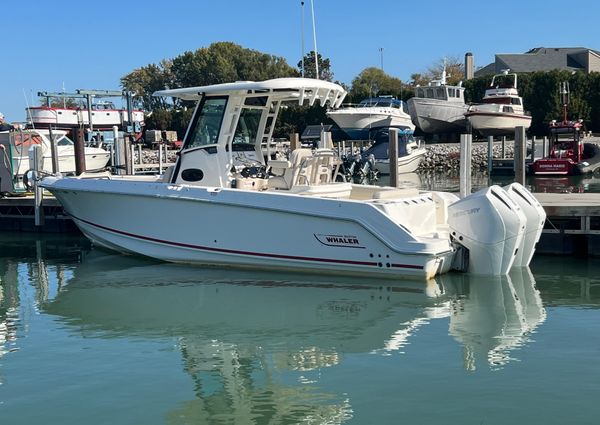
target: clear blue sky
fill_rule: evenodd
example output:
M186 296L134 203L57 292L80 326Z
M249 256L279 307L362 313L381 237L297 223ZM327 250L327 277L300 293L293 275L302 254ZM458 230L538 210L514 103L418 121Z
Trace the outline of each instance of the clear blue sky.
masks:
M301 59L301 0L170 0L122 1L108 0L86 1L2 0L3 19L0 28L0 39L3 45L0 62L0 109L9 121L24 121L27 102L38 105L37 91L62 91L63 85L67 92L83 89L119 90L119 78L136 68L220 41L231 41L248 48L283 57L293 66ZM445 56L462 58L468 50L474 54L476 68L493 62L495 53L522 53L534 47L582 47L600 49L600 2L589 0L567 2L554 0L536 1L452 1L430 0L421 2L397 0L314 0L318 52L331 60L334 78L347 84L367 66L380 66L380 48L383 48L383 64L385 72L406 81L416 72L421 72ZM306 0L304 8L305 52L311 50L313 45L310 0Z

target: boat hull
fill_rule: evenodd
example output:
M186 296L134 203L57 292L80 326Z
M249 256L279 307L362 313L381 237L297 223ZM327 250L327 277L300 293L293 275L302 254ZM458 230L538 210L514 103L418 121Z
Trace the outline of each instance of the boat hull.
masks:
M482 112L469 112L465 114L474 131L475 130L484 136L497 135L507 135L514 134L515 128L521 126L528 130L531 124L531 116L517 114Z
M398 174L407 173L411 173L416 171L424 158L427 151L425 148L421 148L414 150L409 154L398 158ZM389 159L375 159L375 167L381 175L386 175L390 174L390 163Z
M392 127L405 128L414 130L415 126L408 114L401 113L401 115L397 114L353 111L352 109L329 112L328 116L352 139L361 140L369 138L369 132L372 128L385 127Z
M600 168L600 146L594 143L584 143L584 151L586 158L580 162L576 162L569 158L555 158L549 157L536 160L530 167L530 174L539 175L568 175L572 176L589 174L594 172Z
M85 148L85 165L86 171L96 171L105 169L110 159L110 153L100 148ZM69 174L76 172L74 151L71 147L69 150L58 152L58 172ZM29 161L29 156L13 158L13 162L17 165L13 168L17 170L16 175L24 175L29 169L33 168ZM46 152L43 157L43 162L42 171L52 172L52 158L49 152Z
M45 127L49 125L68 128L83 125L90 125L89 112L85 109L64 108L42 107L28 107L27 110L27 116L36 127ZM121 109L94 109L91 111L92 121L92 125L98 128L105 128L109 129L115 126L121 126L128 121L128 114L127 110ZM144 113L140 110L132 110L132 117L134 122L144 122Z
M449 270L454 252L449 240L440 239L423 242L407 236L406 231L373 205L347 200L302 197L302 203L297 195L185 186L160 183L147 183L112 180L94 180L93 187L84 179L61 179L47 178L42 185L53 193L84 234L96 244L119 252L139 254L165 261L212 266L228 266L258 269L277 269L386 278L402 277L426 279ZM165 225L172 211L177 211L177 217Z
M466 129L467 120L464 115L467 111L468 107L466 104L458 102L450 102L441 100L413 97L407 101L408 109L414 124L424 132L433 134L458 132Z

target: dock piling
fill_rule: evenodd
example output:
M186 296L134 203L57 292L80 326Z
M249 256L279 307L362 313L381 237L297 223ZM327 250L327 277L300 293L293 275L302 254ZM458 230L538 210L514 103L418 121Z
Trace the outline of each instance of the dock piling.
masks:
M463 198L471 194L471 162L472 134L460 134L460 159L459 182L459 189L460 197Z
M526 144L526 138L525 129L523 126L515 127L515 136L514 159L515 181L523 185L525 184L525 174Z
M493 145L494 137L492 136L488 136L487 138L488 158L487 166L488 176L491 175L493 166Z
M398 187L398 130L394 128L389 128L389 163L390 181L390 185L394 187Z
M44 213L42 205L43 203L43 189L38 185L39 173L43 166L43 158L42 147L39 145L33 145L28 152L31 160L30 162L33 162L33 172L31 178L32 178L34 193L34 223L36 227L40 227L44 225Z

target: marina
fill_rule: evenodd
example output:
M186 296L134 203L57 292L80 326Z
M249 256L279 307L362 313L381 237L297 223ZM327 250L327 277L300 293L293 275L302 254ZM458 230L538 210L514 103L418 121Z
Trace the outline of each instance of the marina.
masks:
M27 5L8 1L7 13L37 23L40 31L24 30L18 17L6 20L6 51L16 52L3 68L0 114L0 423L80 425L182 424L307 425L378 424L596 424L598 416L600 297L600 58L593 19L600 7L589 4L571 25L554 8L533 4L505 5L432 3L414 10L388 0L357 6L327 2L230 2L186 3L184 9L150 0L142 5L81 3ZM487 21L511 16L510 28L536 28L510 35ZM366 15L404 17L400 25L365 20ZM309 6L312 46L305 45L305 6ZM92 24L109 10L118 10L120 18ZM47 37L50 27L62 35Z

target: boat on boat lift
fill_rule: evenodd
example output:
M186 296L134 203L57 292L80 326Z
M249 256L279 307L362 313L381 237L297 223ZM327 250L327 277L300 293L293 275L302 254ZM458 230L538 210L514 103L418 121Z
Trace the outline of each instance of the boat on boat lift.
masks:
M464 114L473 129L484 136L490 136L514 134L515 128L521 126L528 130L531 124L531 115L524 111L523 103L523 99L519 96L517 88L517 74L505 70L500 74L494 75L490 85L484 94L483 103L470 105Z
M506 188L493 186L461 199L451 193L362 185L335 181L340 161L333 149L295 149L287 160L266 160L260 146L272 138L275 121L282 105L287 102L340 106L347 92L332 82L302 78L284 78L257 82L248 81L160 91L154 94L198 102L176 164L165 175L156 177L118 176L64 178L60 176L45 177L40 184L55 195L80 229L94 244L125 253L133 253L171 262L246 268L274 269L386 278L404 277L428 279L456 268L476 274L504 275L513 268L528 265L545 221L544 209L524 187L516 183ZM166 216L173 217L168 226L164 226Z

